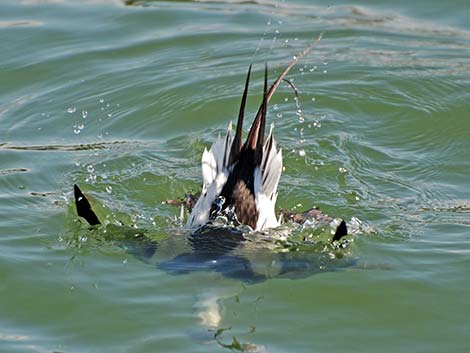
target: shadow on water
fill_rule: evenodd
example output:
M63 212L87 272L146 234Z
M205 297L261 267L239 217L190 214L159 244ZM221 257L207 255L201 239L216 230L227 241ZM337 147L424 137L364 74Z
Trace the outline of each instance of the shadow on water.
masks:
M75 212L68 212L74 218L67 243L70 247L82 247L84 243L93 244L97 247L111 246L120 248L138 259L172 275L183 275L203 271L220 273L223 277L242 281L246 283L259 283L271 278L281 278L294 279L308 277L321 272L338 270L356 264L357 259L353 257L351 248L352 238L348 235L339 241L331 242L332 235L325 229L310 229L287 223L279 229L266 233L255 233L219 224L206 225L193 232L183 228L170 228L163 230L148 230L113 224L89 226L76 217Z

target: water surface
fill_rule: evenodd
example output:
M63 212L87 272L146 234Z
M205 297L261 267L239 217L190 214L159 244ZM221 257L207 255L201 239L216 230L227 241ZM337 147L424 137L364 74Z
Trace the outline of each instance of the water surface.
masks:
M230 348L272 352L467 352L469 327L470 199L469 179L470 15L467 0L444 3L437 1L336 1L326 4L319 1L127 1L70 1L0 1L0 149L0 352L221 352ZM200 189L200 155L237 115L247 67L253 63L253 78L247 110L252 118L261 100L263 63L269 62L271 79L299 52L324 32L322 40L288 75L300 91L300 114L291 89L283 84L272 100L268 120L275 123L277 144L283 148L285 170L280 183L278 206L289 210L317 206L333 216L358 219L374 230L357 233L347 255L355 264L345 267L339 259L296 278L277 278L251 283L212 270L177 275L131 255L112 241L100 241L78 224L69 202L73 183L78 183L110 215L150 231L156 239L176 230L180 210L161 202ZM216 338L201 322L200 312L221 314L216 328L230 328ZM261 272L271 265L269 253L253 254L252 265ZM180 252L177 241L159 253L159 261L170 260Z

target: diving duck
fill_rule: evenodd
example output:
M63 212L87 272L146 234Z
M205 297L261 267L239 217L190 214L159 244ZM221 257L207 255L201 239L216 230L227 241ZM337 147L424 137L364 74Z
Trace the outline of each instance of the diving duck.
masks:
M268 100L274 84L268 92L267 83L267 64L265 68L263 99L244 143L242 143L242 129L246 102L251 70L251 65L248 71L240 107L235 135L233 135L232 124L229 124L226 135L224 139L218 138L209 151L205 148L202 158L202 169L203 181L202 192L192 210L187 223L187 227L192 228L203 225L222 214L237 224L249 225L253 230L260 231L278 226L280 222L275 213L278 183L282 172L282 150L277 151L272 125L266 141L264 140Z

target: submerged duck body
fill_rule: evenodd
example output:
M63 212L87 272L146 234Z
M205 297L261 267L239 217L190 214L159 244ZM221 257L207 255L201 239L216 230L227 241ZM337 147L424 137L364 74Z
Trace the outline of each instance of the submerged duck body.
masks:
M251 70L251 65L247 75L235 135L234 137L231 122L224 139L218 138L209 150L205 149L202 158L202 165L203 185L201 195L192 210L186 225L191 228L203 225L221 215L228 217L232 222L249 226L253 229L259 231L278 226L280 222L276 217L275 206L277 195L277 189L282 170L282 150L277 151L272 125L266 141L264 141L268 100L280 80L274 83L269 91L267 87L267 65L265 69L263 100L251 127L246 141L242 144L242 128Z

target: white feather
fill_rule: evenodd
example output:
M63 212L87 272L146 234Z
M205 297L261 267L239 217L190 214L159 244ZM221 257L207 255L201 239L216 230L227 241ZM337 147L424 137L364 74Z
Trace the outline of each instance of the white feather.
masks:
M215 141L208 152L205 148L202 157L202 163L203 185L202 192L191 213L187 222L186 227L192 227L199 226L205 224L209 218L209 213L213 203L220 193L226 182L231 169L227 166L228 162L228 158L233 141L232 124L230 121L225 139L222 140L219 135L217 140Z
M282 171L282 150L277 151L275 141L272 135L273 131L273 125L271 125L270 133L263 148L263 156L261 166L255 169L254 180L255 201L258 213L258 217L256 229L258 231L279 226L279 221L276 217L275 210L275 206L277 198L277 189ZM272 139L271 146L268 146L270 139Z

